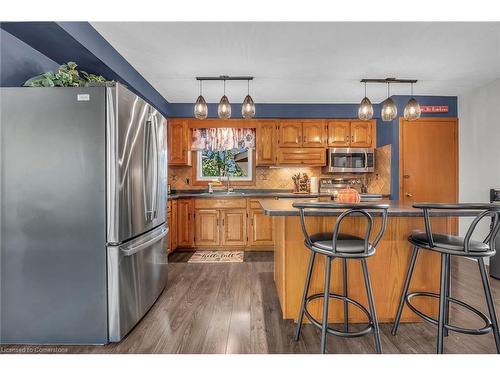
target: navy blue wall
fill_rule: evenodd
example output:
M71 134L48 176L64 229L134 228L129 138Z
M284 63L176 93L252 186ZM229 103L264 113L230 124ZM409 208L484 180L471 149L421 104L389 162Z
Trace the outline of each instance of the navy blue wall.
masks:
M260 104L256 103L256 118L357 118L358 114L358 104L264 104ZM194 103L168 103L170 117L193 118ZM242 118L241 113L241 103L231 104L232 112L232 118ZM217 103L208 103L208 118L217 118ZM375 113L380 114L380 106L376 104L374 108Z
M152 104L166 116L168 116L168 102L155 90L151 84L147 81L87 22L2 22L0 27L43 55L59 64L69 61L74 61L79 65L79 69L102 75L109 79L119 81L127 86L137 94ZM30 70L30 77L41 72L39 71L32 75ZM43 70L52 70L52 67ZM11 49L8 45L5 49Z
M57 63L4 30L0 28L0 87L17 87L22 85L27 79L46 71L55 69L59 66Z

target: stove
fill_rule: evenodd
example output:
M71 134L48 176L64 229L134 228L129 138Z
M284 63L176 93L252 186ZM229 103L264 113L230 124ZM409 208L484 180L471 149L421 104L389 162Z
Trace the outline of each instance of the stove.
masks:
M332 195L339 190L348 188L352 188L356 190L361 193L363 192L363 183L361 179L353 178L320 178L319 190L320 194L325 194Z

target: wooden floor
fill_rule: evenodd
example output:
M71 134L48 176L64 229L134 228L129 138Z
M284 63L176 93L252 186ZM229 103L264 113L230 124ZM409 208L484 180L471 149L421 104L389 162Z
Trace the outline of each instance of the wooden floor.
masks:
M121 343L102 346L57 346L59 352L80 353L319 353L320 340L318 331L311 325L304 326L301 340L295 343L292 339L295 327L294 322L282 320L279 302L273 280L273 254L269 252L245 253L245 262L220 264L191 264L185 263L192 253L176 252L170 258L168 286L147 315ZM390 334L391 325L385 324L381 326L383 351L387 353L434 353L436 344L436 328L427 323L402 324L396 337ZM484 297L476 262L465 259L455 259L453 263L452 294L487 312ZM495 346L492 334L477 336L464 335L452 332L445 340L445 353L495 353ZM328 352L333 353L374 353L373 335L369 335L361 338L345 339L329 336ZM479 323L469 313L452 307L450 320L454 324L467 324ZM493 298L500 313L500 281L492 278ZM24 346L14 346L20 349Z

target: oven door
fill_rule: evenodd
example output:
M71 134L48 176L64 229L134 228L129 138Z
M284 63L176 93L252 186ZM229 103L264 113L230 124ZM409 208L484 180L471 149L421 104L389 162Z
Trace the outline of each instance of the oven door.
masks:
M328 172L342 172L359 173L374 172L374 153L373 149L361 148L334 148L329 150L328 157Z

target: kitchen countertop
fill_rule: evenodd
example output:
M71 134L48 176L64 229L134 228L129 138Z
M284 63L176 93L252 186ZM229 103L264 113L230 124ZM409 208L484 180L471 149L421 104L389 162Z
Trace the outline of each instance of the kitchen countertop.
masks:
M302 201L311 202L318 202L318 199L302 199L298 198L292 199L271 199L258 199L266 215L271 216L299 216L299 210L291 205L294 203ZM385 203L389 204L388 215L390 217L400 217L423 216L422 210L414 208L410 205L406 205L402 202L397 200L382 200L374 203ZM480 213L480 211L474 210L446 210L434 211L430 210L430 216L439 216L443 217L454 216L475 216ZM309 209L305 211L307 216L339 216L345 209Z
M306 194L294 194L291 190L277 189L238 189L228 194L225 190L218 190L213 193L209 193L205 190L190 190L174 191L168 196L169 200L183 198L281 198L308 199L322 197L328 197L329 194L310 193ZM362 196L376 196L380 197L382 195L362 194Z

